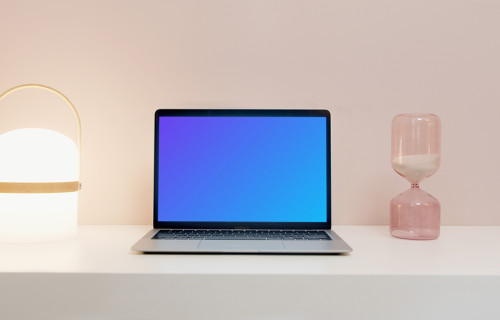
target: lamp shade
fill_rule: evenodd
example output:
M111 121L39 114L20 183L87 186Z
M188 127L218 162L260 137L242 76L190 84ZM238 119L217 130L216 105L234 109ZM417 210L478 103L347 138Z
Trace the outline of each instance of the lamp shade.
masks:
M0 242L20 242L53 241L71 238L76 234L78 202L79 178L79 147L68 137L58 132L46 129L32 128L23 128L0 134ZM75 108L71 105L77 117L80 143L80 122ZM46 88L54 92L51 88L35 85L26 85Z
M20 184L29 183L40 186L45 186L41 183L78 181L78 152L76 144L69 138L60 133L45 129L18 129L0 135L0 181ZM37 192L17 193L14 189L12 193L0 193L0 241L9 242L42 241L59 240L73 236L76 232L78 191L68 192L48 192L44 190Z

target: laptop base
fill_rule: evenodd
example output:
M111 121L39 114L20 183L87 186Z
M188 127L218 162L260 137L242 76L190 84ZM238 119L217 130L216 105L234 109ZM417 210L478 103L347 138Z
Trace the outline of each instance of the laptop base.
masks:
M132 246L132 250L147 253L247 253L292 254L340 254L352 251L351 247L346 244L338 235L331 230L324 230L333 240L177 240L153 239L154 235L161 229L153 229Z

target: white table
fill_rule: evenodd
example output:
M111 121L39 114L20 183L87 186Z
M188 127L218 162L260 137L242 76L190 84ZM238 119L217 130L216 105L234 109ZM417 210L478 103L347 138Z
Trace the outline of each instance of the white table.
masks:
M387 226L335 226L334 230L355 249L351 254L334 256L278 255L187 255L139 254L131 251L130 246L149 230L151 226L80 226L77 238L65 242L38 244L0 244L0 319L146 319L157 315L164 319L312 319L316 317L331 319L500 319L500 227L442 227L440 239L432 241L411 241L391 238Z

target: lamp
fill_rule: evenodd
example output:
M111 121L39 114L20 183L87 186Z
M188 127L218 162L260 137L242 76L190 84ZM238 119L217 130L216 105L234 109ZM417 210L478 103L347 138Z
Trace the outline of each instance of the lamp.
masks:
M67 239L76 235L78 198L78 191L80 187L80 163L81 123L76 109L67 97L60 92L50 87L38 84L26 84L11 88L0 95L0 101L9 94L22 89L31 88L43 89L56 94L60 97L71 107L77 120L78 132L78 144L68 137L58 132L52 130L35 128L25 128L13 130L0 135L0 242L22 242L53 241Z

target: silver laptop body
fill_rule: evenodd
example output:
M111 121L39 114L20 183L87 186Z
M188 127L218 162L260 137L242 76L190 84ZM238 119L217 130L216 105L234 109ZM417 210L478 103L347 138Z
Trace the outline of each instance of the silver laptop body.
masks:
M154 228L132 246L132 250L148 253L279 253L302 254L336 254L353 251L331 228L331 178L330 113L326 110L285 110L159 109L155 114Z

